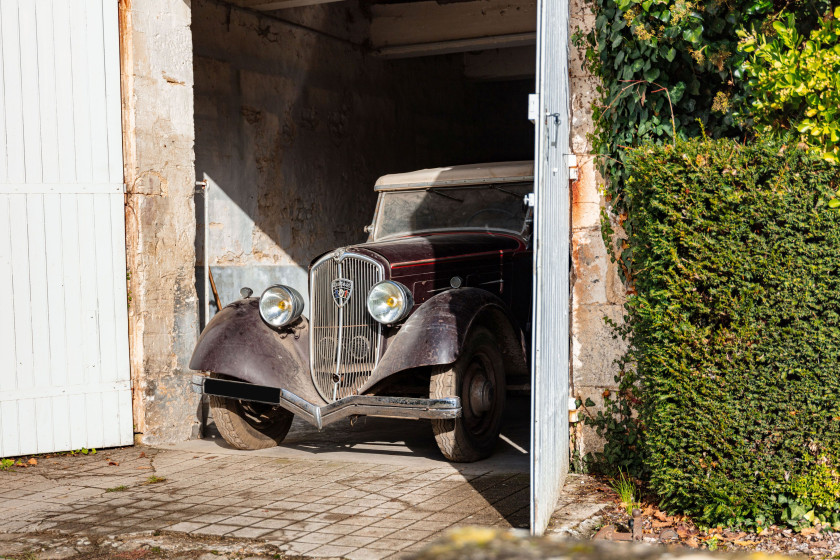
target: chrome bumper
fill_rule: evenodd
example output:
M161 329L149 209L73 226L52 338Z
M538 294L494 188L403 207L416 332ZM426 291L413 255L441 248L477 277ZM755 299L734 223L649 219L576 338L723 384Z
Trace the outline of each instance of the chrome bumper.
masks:
M453 419L461 416L461 403L458 397L431 399L359 395L349 396L323 406L315 405L284 389L229 380L215 379L199 375L193 375L191 384L193 392L216 396L264 403L282 407L299 416L319 429L330 424L350 416L370 416L394 418L433 419Z

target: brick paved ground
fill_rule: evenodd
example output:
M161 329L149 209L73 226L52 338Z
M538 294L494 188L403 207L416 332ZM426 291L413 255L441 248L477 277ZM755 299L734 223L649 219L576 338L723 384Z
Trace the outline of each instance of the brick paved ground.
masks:
M250 452L231 450L209 429L209 439L156 449L141 447L107 450L87 456L41 458L37 466L0 472L0 534L27 533L37 541L50 533L123 539L128 547L138 539L129 533L162 531L162 536L191 537L194 544L241 538L268 543L288 553L323 558L374 559L398 556L419 549L448 529L463 525L480 525L504 528L528 527L529 491L527 445L529 429L527 400L512 400L502 442L491 460L456 466L443 460L425 423L364 418L355 428L349 421L320 433L297 421L282 447ZM586 538L597 526L597 514L604 502L586 477L570 475L550 528L560 534Z
M254 457L139 448L102 451L94 456L45 458L37 466L0 473L0 497L5 515L0 520L0 532L57 531L95 535L113 535L141 531L167 531L204 535L255 538L280 546L282 550L311 557L383 558L418 549L450 527L472 524L500 527L527 527L528 517L528 475L520 473L483 472L449 466L426 467Z

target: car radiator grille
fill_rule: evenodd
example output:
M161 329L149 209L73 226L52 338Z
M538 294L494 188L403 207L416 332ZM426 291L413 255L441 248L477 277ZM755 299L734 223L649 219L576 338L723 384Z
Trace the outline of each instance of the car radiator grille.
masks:
M370 376L378 361L381 338L381 327L368 313L366 307L367 296L372 286L383 279L384 270L380 264L364 256L338 251L323 258L314 265L310 273L311 318L310 323L310 362L313 381L322 397L329 402L354 394ZM348 286L352 286L348 298L341 297ZM333 294L337 287L339 294L338 298Z

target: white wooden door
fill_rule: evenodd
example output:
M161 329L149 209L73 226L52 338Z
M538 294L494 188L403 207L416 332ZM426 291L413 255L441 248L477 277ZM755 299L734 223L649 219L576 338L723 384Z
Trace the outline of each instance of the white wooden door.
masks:
M117 0L0 0L0 456L132 444L133 435L129 375L118 36Z
M537 82L538 112L535 122L535 267L533 324L531 466L531 532L541 535L547 526L558 499L569 466L569 439L568 416L569 388L569 320L570 222L569 171L567 160L569 149L568 28L568 2L555 0L538 0Z

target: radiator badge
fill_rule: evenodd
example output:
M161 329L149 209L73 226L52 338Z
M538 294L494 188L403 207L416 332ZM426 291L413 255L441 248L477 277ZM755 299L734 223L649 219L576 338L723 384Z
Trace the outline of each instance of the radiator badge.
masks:
M333 280L331 285L334 301L339 308L343 307L347 302L351 296L353 289L353 280L342 278L338 278Z

